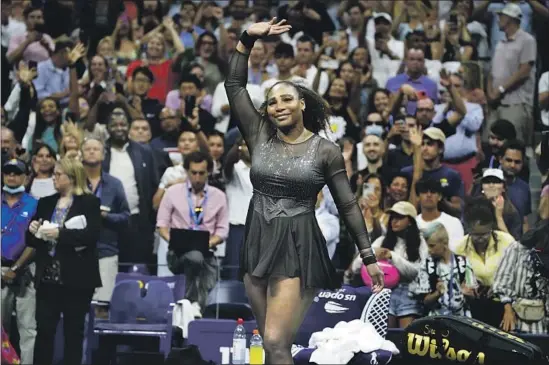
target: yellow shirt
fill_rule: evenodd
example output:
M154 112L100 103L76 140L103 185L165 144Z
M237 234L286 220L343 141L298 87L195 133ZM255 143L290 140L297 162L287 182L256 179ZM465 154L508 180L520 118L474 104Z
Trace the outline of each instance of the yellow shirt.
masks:
M474 249L468 235L467 235L460 241L455 249L455 253L459 255L466 256L470 263L474 273L480 283L485 286L492 286L493 280L498 267L506 248L515 241L514 237L507 233L499 231L494 231L498 243L496 251L494 238L492 236L490 239L484 260Z

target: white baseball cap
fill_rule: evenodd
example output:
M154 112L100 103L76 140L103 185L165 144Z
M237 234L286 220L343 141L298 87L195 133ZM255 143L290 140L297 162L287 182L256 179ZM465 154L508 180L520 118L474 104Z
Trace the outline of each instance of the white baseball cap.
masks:
M483 172L482 180L488 177L495 177L502 181L506 181L504 179L503 171L501 169L489 168Z
M503 14L516 19L521 19L523 15L522 11L519 5L515 3L507 3L504 8L496 12L499 14Z

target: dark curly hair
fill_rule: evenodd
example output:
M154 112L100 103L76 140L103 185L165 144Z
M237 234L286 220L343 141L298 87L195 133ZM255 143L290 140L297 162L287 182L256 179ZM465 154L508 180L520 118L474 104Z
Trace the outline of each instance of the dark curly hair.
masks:
M267 96L276 85L285 84L293 87L297 91L299 98L304 100L306 108L303 112L303 120L305 128L317 134L321 131L326 130L329 126L329 117L331 113L329 105L320 95L306 87L289 81L279 81L268 90ZM276 127L270 122L267 111L268 101L266 99L259 109L262 119L269 122L269 125L271 126L274 134L276 131Z

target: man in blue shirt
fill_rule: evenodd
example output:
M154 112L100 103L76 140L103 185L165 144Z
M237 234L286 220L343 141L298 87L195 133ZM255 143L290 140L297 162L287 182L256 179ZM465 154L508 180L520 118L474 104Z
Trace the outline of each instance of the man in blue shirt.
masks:
M508 198L517 210L523 221L523 232L529 231L528 220L528 215L532 212L531 193L529 184L518 177L523 168L526 155L525 149L525 145L521 142L517 140L510 140L505 143L502 149L500 160L500 167L503 171L506 182L506 189Z
M111 299L118 271L118 245L120 238L129 221L130 212L125 192L121 181L103 170L101 165L104 159L104 144L99 140L91 138L84 141L81 147L82 161L87 176L89 189L100 199L102 220L101 225L101 231L98 246L99 268L103 287L96 289L93 299L103 304L96 307L96 317L107 318L107 305Z
M426 128L422 135L417 129L410 129L410 140L412 143L414 151L414 165L403 168L402 172L407 175L412 182L410 193L410 202L418 207L415 184L422 179L428 179L441 182L442 190L441 211L456 217L461 217L461 207L464 195L464 186L461 178L458 172L441 164L441 160L444 152L446 138L442 130L436 127Z
M36 303L36 293L32 281L31 269L33 272L35 267L27 266L34 251L35 250L25 245L25 235L31 219L35 213L37 205L37 200L26 193L24 184L27 170L25 164L19 160L13 159L8 161L3 165L2 212L1 230L2 256L1 260L2 286L2 323L5 330L9 332L14 302L15 304L18 327L20 338L21 360L22 364L32 364L36 331L35 311Z

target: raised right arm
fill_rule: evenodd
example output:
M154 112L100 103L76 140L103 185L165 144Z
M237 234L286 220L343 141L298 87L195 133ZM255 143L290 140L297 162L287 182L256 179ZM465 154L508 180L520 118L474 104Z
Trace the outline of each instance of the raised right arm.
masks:
M257 136L260 131L262 125L261 120L261 116L254 106L246 89L248 73L248 60L250 50L245 47L240 41L235 51L231 57L229 65L229 70L225 85L226 90L231 112L238 121L238 127L245 140L250 147L254 146Z

